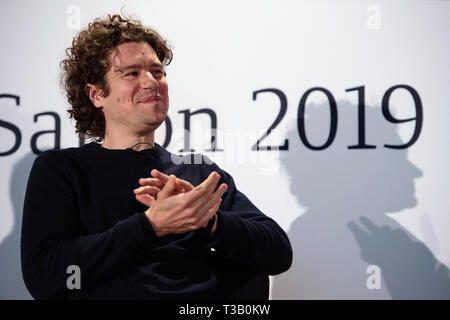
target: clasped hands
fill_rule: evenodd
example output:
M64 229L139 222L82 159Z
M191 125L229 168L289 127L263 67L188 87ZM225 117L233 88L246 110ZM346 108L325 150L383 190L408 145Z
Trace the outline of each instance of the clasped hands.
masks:
M185 233L206 227L208 223L216 214L222 200L221 198L228 188L227 184L223 183L215 190L220 179L220 175L214 171L202 183L195 187L189 182L179 178L174 175L169 176L155 169L151 171L151 178L142 178L138 180L141 187L134 189L134 193L137 200L141 203L149 207L145 213L153 228L157 236L161 236L172 233L177 234ZM217 227L217 215L211 231L213 234Z

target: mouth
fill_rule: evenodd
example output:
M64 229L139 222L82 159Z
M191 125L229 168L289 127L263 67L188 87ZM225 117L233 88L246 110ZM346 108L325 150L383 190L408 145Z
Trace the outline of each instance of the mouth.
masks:
M141 100L140 103L148 103L157 102L161 100L161 97L157 95L153 95L148 97L147 97Z

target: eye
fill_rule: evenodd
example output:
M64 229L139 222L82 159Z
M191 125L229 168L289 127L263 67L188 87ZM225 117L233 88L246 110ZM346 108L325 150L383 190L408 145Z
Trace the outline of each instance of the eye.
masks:
M127 74L125 76L135 77L139 75L140 74L136 71L132 71Z
M167 74L162 70L158 69L156 70L152 70L151 72L154 78L156 79L160 79Z

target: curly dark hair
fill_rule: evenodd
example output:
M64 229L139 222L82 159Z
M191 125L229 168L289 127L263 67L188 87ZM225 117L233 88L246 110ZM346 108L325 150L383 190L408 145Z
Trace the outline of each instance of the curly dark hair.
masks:
M65 50L67 57L61 63L62 72L61 79L61 85L66 91L68 101L72 107L68 111L70 117L76 120L76 132L80 138L89 137L98 142L104 139L105 131L105 118L102 110L93 106L91 101L85 91L86 84L90 83L99 87L104 97L109 95L109 87L105 76L111 65L110 54L117 45L128 42L138 42L145 41L154 49L161 63L167 65L171 62L173 55L168 42L164 39L153 29L143 26L140 21L116 14L105 18L97 18L75 36L70 47Z

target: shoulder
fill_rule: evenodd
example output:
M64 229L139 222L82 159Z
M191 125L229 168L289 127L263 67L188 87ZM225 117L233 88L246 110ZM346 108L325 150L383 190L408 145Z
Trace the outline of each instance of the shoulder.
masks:
M84 145L80 147L73 147L61 149L55 149L47 150L38 155L37 159L45 160L49 160L57 158L71 157L79 155L86 152L89 148L88 145Z
M89 149L93 147L88 145L84 145L80 147L73 147L62 149L54 149L48 150L42 153L37 156L34 162L34 167L49 167L57 170L58 168L67 169L69 165L81 157L88 155L90 153Z

